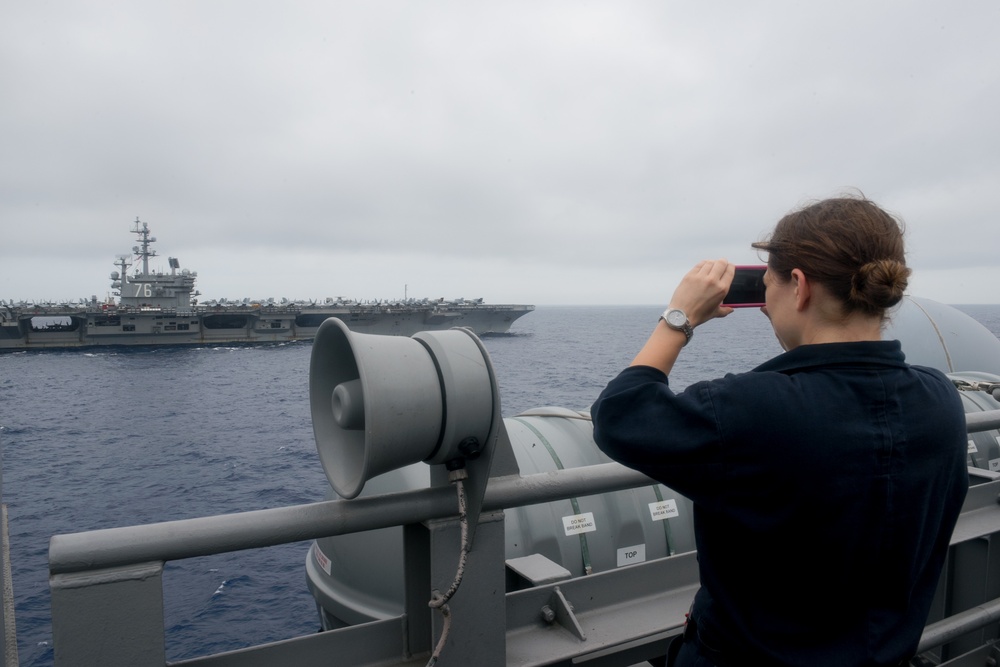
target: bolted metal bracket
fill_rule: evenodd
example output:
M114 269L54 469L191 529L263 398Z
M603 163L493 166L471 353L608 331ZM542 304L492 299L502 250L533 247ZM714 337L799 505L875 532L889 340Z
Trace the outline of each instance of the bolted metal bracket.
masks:
M542 618L549 624L556 622L577 637L580 641L586 641L587 637L576 617L571 603L567 600L558 586L553 591L548 604L541 608Z

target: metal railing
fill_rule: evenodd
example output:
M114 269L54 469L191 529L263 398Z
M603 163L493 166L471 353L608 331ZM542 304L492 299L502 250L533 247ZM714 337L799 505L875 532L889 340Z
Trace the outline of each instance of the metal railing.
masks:
M441 620L427 608L427 591L446 589L454 573L459 531L454 490L447 485L392 494L55 536L50 541L53 635L57 665L152 667L166 664L163 623L162 578L163 562L403 525L407 596L403 616L175 664L200 667L285 665L425 665L434 639L442 633ZM644 486L653 483L648 477L614 463L522 476L491 477L486 488L476 539L462 586L451 602L453 635L438 665L568 665L584 659L591 667L629 666L662 654L670 637L678 632L699 581L694 552L505 594L504 509ZM974 478L953 537L946 569L920 648L941 663L996 641L1000 616L1000 550L993 546L1000 529L1000 474L969 469ZM1000 410L968 415L969 433L1000 428Z

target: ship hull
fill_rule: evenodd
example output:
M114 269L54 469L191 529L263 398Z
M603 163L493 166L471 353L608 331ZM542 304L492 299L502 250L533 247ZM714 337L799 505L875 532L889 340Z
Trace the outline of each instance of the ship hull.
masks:
M506 334L515 320L533 310L531 305L466 305L385 308L376 306L313 308L261 307L220 307L181 311L162 309L133 309L45 308L22 312L9 308L0 319L0 351L89 348L96 347L175 346L278 343L313 339L321 323L331 317L339 317L353 331L370 334L409 336L421 331L466 327L478 335Z

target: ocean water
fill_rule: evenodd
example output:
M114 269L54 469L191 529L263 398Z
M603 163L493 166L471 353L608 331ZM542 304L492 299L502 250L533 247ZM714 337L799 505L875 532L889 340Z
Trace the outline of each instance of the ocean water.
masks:
M308 373L311 343L293 343L275 346L17 353L0 355L0 445L3 457L3 495L9 511L18 644L22 666L52 665L47 556L49 537L56 534L322 501L327 485L315 448L309 414ZM177 660L316 632L318 613L305 585L304 564L308 542L168 563L163 577L168 660ZM516 322L509 335L483 338L497 374L504 417L545 405L587 410L607 381L628 364L655 324L661 307L542 307ZM698 379L747 370L780 352L766 319L756 310L743 310L700 327L670 377L678 389ZM1000 306L962 306L995 334L1000 334Z

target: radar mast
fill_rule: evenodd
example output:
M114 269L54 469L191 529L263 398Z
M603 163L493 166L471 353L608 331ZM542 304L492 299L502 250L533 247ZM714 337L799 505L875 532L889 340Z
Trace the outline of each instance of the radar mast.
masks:
M156 241L156 237L150 237L148 224L140 222L138 216L134 223L134 227L131 231L141 237L140 245L133 247L133 253L142 260L142 275L149 275L148 259L157 255L156 251L150 249L150 245Z

